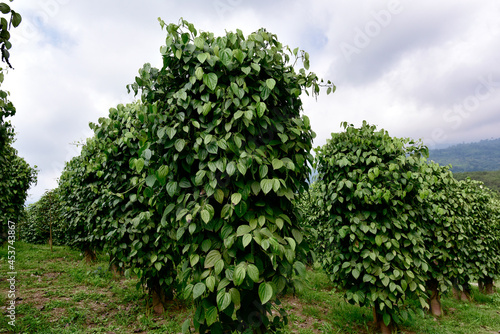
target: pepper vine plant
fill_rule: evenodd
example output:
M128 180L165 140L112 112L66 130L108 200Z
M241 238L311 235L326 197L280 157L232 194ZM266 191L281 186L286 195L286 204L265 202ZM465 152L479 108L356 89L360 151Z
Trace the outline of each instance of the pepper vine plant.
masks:
M469 203L466 207L467 212L467 216L471 217L470 222L470 227L467 231L468 242L461 244L468 255L467 259L468 263L471 267L470 271L471 275L482 287L486 285L492 288L494 279L495 280L500 276L500 224L498 220L499 214L499 209L495 200L498 195L488 188L480 181L468 179L459 182L462 191L468 198ZM463 286L459 286L460 289L470 292L470 288L467 281Z
M170 203L161 201L157 203L156 196L166 191L168 167L162 163L154 153L161 152L154 148L147 134L149 122L159 121L151 109L139 102L120 106L110 109L109 117L100 119L98 124L92 124L97 144L96 148L100 154L92 160L92 168L97 179L105 185L105 189L100 195L95 208L103 208L107 215L101 215L89 228L95 241L101 242L110 254L112 263L127 274L133 271L139 276L141 282L152 296L152 305L156 312L162 312L164 304L173 297L180 258L174 233L166 225L162 217L165 207Z
M440 300L441 294L446 293L452 286L454 282L459 282L461 287L465 282L473 281L473 270L469 260L470 255L464 245L472 242L469 238L473 219L468 213L467 209L472 200L463 192L459 182L455 179L448 166L441 166L431 161L423 170L423 177L427 177L430 193L426 201L426 214L422 217L425 222L425 230L424 238L427 250L429 269L426 285L428 291L430 311L434 316L442 316L442 309Z
M22 157L18 156L17 150L12 147L12 142L14 138L10 137L0 157L0 233L2 241L7 234L8 220L19 224L24 220L25 216L24 204L28 196L28 190L32 185L36 184L38 171L37 166L31 167Z
M144 118L143 140L137 155L129 161L131 168L141 171L145 182L137 195L145 196L152 216L137 223L153 240L153 231L168 230L168 243L175 245L168 250L180 266L179 281L182 297L194 300L196 307L192 320L188 319L182 328L186 332L192 324L199 333L220 333L233 330L263 333L280 324L280 316L271 317L272 304L279 304L278 295L291 284L294 272L303 273L306 267L300 260L305 252L302 232L297 222L297 213L292 203L296 195L307 189L307 178L310 172L312 141L315 135L306 116L302 114L301 92L318 95L321 86L327 86L327 94L336 89L329 81L325 84L309 71L309 56L306 52L282 46L275 35L261 29L245 37L240 30L218 37L208 32L198 32L192 24L182 19L178 24L166 24L160 18L160 25L167 30L166 44L160 48L164 64L160 70L146 64L129 88L140 95L146 111ZM145 259L159 268L167 264L168 258L157 256L153 247ZM172 289L166 281L160 281L164 290ZM304 67L297 71L294 66L301 60Z
M99 143L95 137L87 139L85 143L81 143L82 147L80 155L73 158L66 164L58 181L58 186L57 190L59 194L61 224L68 232L64 242L69 246L78 249L84 253L87 261L91 262L97 259L96 251L102 249L103 245L96 235L100 230L101 225L94 234L94 229L102 219L108 219L110 211L107 211L108 206L102 205L102 192L110 186L108 182L98 178L96 168L92 161L100 158L102 154L98 149Z
M60 213L61 211L58 190L57 188L45 192L38 201L27 206L26 210L26 218L20 224L20 239L26 242L37 244L49 243L49 245L60 245L64 244L67 237L67 231L61 223Z
M424 213L423 203L429 192L427 178L423 177L422 168L426 166L427 150L421 142L402 138L393 138L386 132L364 122L360 128L356 128L343 121L344 132L333 133L327 144L316 149L315 167L318 172L320 195L315 207L318 213L316 253L333 282L345 292L345 298L350 303L373 307L375 317L384 332L391 332L394 324L406 319L413 312L406 306L409 298L418 300L422 307L427 307L425 283L428 267L423 235L425 231L420 221Z

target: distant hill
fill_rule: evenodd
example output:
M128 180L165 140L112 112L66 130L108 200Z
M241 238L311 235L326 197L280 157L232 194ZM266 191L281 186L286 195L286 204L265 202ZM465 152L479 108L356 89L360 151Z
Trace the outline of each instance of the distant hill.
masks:
M458 180L463 180L469 177L474 180L482 181L487 187L493 190L500 192L500 170L495 171L479 171L471 172L457 173L453 173L453 176Z
M429 150L429 159L434 161L442 165L446 165L451 164L453 173L480 171L495 171L500 170L500 138L489 140L483 140L479 142L459 144L443 149L437 149Z

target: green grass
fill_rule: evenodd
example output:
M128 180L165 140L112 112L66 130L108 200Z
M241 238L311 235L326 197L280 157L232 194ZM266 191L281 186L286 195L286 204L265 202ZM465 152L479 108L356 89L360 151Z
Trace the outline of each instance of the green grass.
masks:
M47 245L34 245L16 242L16 257L15 268L17 272L16 283L17 297L21 298L16 305L16 326L14 330L8 323L9 319L2 314L0 318L0 333L170 333L179 333L182 323L191 310L181 306L172 312L159 317L145 315L147 297L143 291L136 289L137 279L122 277L114 280L112 273L108 271L109 256L101 254L98 262L90 265L85 262L81 253L65 247L54 246L52 253ZM6 247L0 247L0 254L4 255L0 260L0 307L7 305L7 296L8 292L7 275Z
M107 269L109 258L101 253L98 263L87 264L80 253L65 247L54 246L52 253L48 246L16 242L17 298L17 314L15 331L8 323L8 319L3 314L0 318L0 333L180 333L182 323L192 311L189 306L177 301L161 316L151 315L146 312L147 297L142 290L136 290L137 279L121 277L116 279ZM375 333L371 309L348 304L343 299L341 293L336 292L327 275L317 266L307 271L307 276L301 283L302 288L281 297L283 307L288 313L289 323L283 330L283 334L348 333L364 334ZM500 332L500 294L484 295L473 289L474 302L457 301L446 295L442 299L445 315L438 320L428 315L409 320L400 327L399 332L409 334L496 333ZM0 247L0 292L0 307L7 305L8 298L6 247ZM6 309L0 309L4 314Z

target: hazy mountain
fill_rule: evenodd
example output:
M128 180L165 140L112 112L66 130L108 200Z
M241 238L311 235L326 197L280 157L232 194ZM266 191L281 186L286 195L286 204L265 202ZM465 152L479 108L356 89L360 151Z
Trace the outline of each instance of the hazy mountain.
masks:
M472 143L465 143L452 146L442 149L437 149L429 150L429 159L434 161L442 165L446 165L451 164L453 173L463 172L482 171L493 171L500 170L500 138L495 139L485 140Z

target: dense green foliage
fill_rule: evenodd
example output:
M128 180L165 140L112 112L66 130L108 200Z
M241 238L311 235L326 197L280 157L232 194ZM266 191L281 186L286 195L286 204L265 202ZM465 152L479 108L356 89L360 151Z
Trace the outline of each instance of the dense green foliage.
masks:
M12 47L12 45L9 40L10 36L9 30L12 26L17 27L21 23L22 19L21 15L15 11L7 4L2 2L0 5L0 12L8 17L0 17L0 47L2 62L5 62L11 69L12 66L9 61L10 55L8 50Z
M497 139L483 140L479 142L458 144L444 149L434 149L429 151L429 155L430 159L442 165L452 164L452 172L457 173L461 172L484 171L493 171L500 170L500 138Z
M465 180L468 178L479 181L483 182L485 186L492 190L496 191L500 193L500 169L495 171L479 171L473 172L453 173L453 176L458 180Z
M477 281L489 284L499 276L500 232L500 211L498 195L476 180L457 181L449 169L427 161L426 148L419 142L391 137L385 132L365 123L358 129L343 122L344 132L334 133L324 146L316 149L315 167L318 173L308 193L300 196L296 206L303 212L302 226L309 234L306 239L311 240L316 254L334 284L342 290L347 301L354 304L373 306L385 324L404 321L411 313L407 306L417 304L424 308L431 306L433 314L441 315L440 295L452 286L470 291L469 281Z
M325 146L317 148L315 166L318 171L320 195L317 205L321 218L317 223L318 239L316 243L316 251L325 269L335 284L345 290L345 298L352 303L373 306L383 318L387 326L392 318L397 322L409 316L405 306L408 297L419 299L422 306L427 306L425 299L425 273L428 268L423 237L424 231L421 221L423 202L426 195L426 179L422 177L421 169L426 157L426 149L420 143L407 139L391 138L385 130L378 131L366 123L358 129L343 122L345 132L333 134Z
M25 160L17 155L17 151L8 143L0 157L0 224L1 228L0 233L3 235L6 231L8 221L12 221L16 223L20 222L23 218L24 214L24 204L27 197L27 192L31 185L35 184L38 171L30 166Z
M279 303L277 295L291 285L294 273L304 273L305 267L300 260L307 251L293 202L295 196L307 189L313 134L307 117L301 115L302 105L300 94L310 88L314 96L319 93L321 83L314 73L306 73L310 60L307 53L282 46L275 36L262 29L246 37L239 30L217 38L211 33L197 31L191 24L183 20L177 25L159 21L167 31L166 45L161 48L163 66L160 70L144 64L134 84L128 87L141 96L140 102L110 109L109 117L99 119L99 124L90 124L95 134L82 148L82 153L67 164L59 183L62 218L71 237L69 244L84 249L104 248L109 252L112 262L129 273L134 272L152 295L154 308L175 296L194 300L197 312L183 325L186 332L191 322L199 333L220 333L234 329L262 333L282 324L283 310L273 319L272 306ZM294 66L300 59L306 68L296 72ZM328 94L335 88L328 82Z
M26 218L19 224L20 239L26 242L36 244L49 243L61 245L64 244L67 237L67 231L61 223L59 195L56 190L51 190L45 192L37 202L29 205L26 209ZM52 240L49 239L52 235Z
M102 196L108 193L108 186L105 181L99 178L98 173L100 168L105 168L105 166L99 164L102 160L104 152L100 149L98 141L95 137L88 139L83 147L79 156L73 158L67 163L59 180L58 190L61 209L61 224L65 226L69 234L66 244L72 247L79 249L87 254L93 254L94 250L99 250L103 248L103 244L101 238L104 232L99 225L102 219L112 219L112 216L106 211L111 204L106 201L110 198ZM121 179L114 180L120 182Z
M7 64L8 68L12 68L10 61L10 55L8 50L13 46L9 41L10 37L10 33L9 31L12 26L17 27L21 22L22 18L20 14L11 9L9 5L1 1L0 6L0 12L7 17L0 17L0 49L2 62ZM0 90L0 164L4 163L2 160L7 153L3 150L7 148L9 142L13 136L13 130L10 123L5 119L14 115L16 111L15 107L8 98L9 92ZM0 66L0 87L4 80L4 68Z
M318 229L320 228L317 223L321 218L321 210L318 210L317 204L322 198L320 186L320 182L316 182L316 178L314 178L311 183L307 192L304 192L297 196L294 204L298 211L301 225L304 232L304 238L309 246L311 244L311 248L318 250L317 248ZM316 259L316 252L312 251L309 253L308 264L313 265Z
M470 290L469 282L478 281L488 285L500 275L499 261L500 246L499 196L477 181L457 181L448 168L426 160L426 147L409 139L392 138L383 130L378 131L366 123L358 129L344 123L345 132L332 134L326 145L316 149L315 167L318 171L317 180L310 188L309 193L301 195L296 205L303 213L302 225L309 234L305 237L313 242L315 253L333 282L344 291L346 300L355 304L373 306L387 325L392 318L397 323L407 318L408 314L406 305L411 298L424 308L431 306L435 315L441 315L440 295L454 286L458 289Z
M46 193L36 204L29 206L20 237L32 243L47 242L49 228L57 241L89 253L105 249L111 262L130 276L135 275L152 297L154 310L161 312L168 299L183 298L194 303L194 311L181 327L187 333L192 326L199 333L267 333L288 323L279 298L305 270L303 262L315 256L349 303L373 308L381 326L408 321L416 308L419 313L453 285L465 289L471 280L490 283L500 275L500 201L498 196L476 180L456 181L449 168L428 161L428 150L420 141L390 137L388 133L364 122L360 129L343 122L344 132L332 134L326 145L316 148L316 159L311 154L314 133L302 112L301 92L318 94L322 85L314 73L308 73L309 54L283 46L274 35L262 29L246 37L238 30L219 37L207 32L198 32L193 25L183 20L178 24L159 23L167 32L166 44L160 48L163 64L159 70L145 63L130 88L141 100L109 109L109 115L90 125L95 135L84 143L81 153L66 164L57 189ZM11 180L2 194L2 221L19 219L27 188L36 178L36 172L7 145L9 164L0 165L2 179ZM316 182L308 186L311 165L317 170ZM296 71L295 66L300 60L305 68ZM328 94L335 88L328 82Z
M12 146L14 140L14 130L7 118L13 116L16 110L12 102L8 100L9 93L0 89L0 239L5 238L8 221L17 223L22 220L24 211L23 207L27 196L27 192L30 186L36 182L37 169L28 165L24 159L18 156L18 152ZM16 27L21 23L21 15L10 8L8 4L0 2L0 12L8 17L0 17L0 49L2 62L5 62L11 69L9 49L13 46L9 41L10 37L9 28ZM3 66L0 70L0 87L4 80L4 71Z
M430 176L429 195L426 201L426 212L422 218L425 224L424 240L427 252L429 269L427 275L427 287L430 301L431 311L436 315L441 315L441 307L439 302L442 293L448 292L453 284L461 288L468 285L470 281L474 279L473 266L470 260L470 254L468 249L465 245L472 242L471 230L474 218L469 215L468 208L470 204L470 199L464 191L463 184L454 179L452 174L448 167L442 167L435 163L429 163L423 170L426 176Z
M297 74L291 64L301 58L308 69L308 54L282 47L274 35L261 30L246 37L239 31L215 38L212 33L198 33L191 24L184 21L179 25L172 24L165 26L168 33L165 46L160 49L163 55L163 68L159 70L144 66L132 89L142 91L142 102L148 106L149 111L144 149L147 155L139 155L131 163L137 170L148 170L144 174L152 215L161 214L162 227L170 231L173 249L183 250L175 256L182 266L180 283L184 286L184 298L193 298L197 306L193 321L197 331L214 333L236 328L263 332L279 323L270 324L271 303L290 282L294 268L300 271L305 266L296 260L301 248L302 237L292 202L295 194L306 188L313 134L307 117L299 115L302 107L299 96L305 88L312 87L315 94L319 91L316 75L302 70ZM151 178L165 167L169 172L164 179ZM163 267L167 259L155 258L157 268ZM147 217L139 226L146 226L151 222Z
M468 256L467 259L472 266L472 274L475 280L482 281L495 280L500 274L500 227L498 199L497 195L492 193L482 182L468 179L464 181L460 181L462 192L466 194L468 202L466 206L466 216L471 218L468 233L469 242L461 244L461 247L465 248Z

